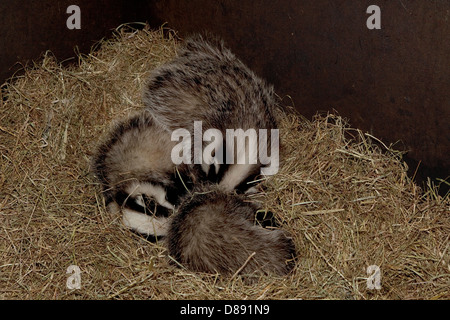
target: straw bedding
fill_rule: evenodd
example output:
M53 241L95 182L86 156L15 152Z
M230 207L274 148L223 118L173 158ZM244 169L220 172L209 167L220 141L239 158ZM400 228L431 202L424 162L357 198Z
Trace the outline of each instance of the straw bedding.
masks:
M261 202L264 209L270 210L294 238L298 253L298 261L292 274L286 277L262 276L255 284L244 283L240 277L227 278L190 272L170 264L164 246L149 242L124 228L119 217L106 211L98 183L90 172L90 158L97 143L111 122L141 108L141 88L151 69L176 55L178 40L173 32L142 30L120 27L111 39L102 41L89 55L80 55L70 65L62 65L48 52L20 75L3 86L1 92L0 111L0 299L17 299L450 299L450 202L448 196L440 197L432 186L423 191L409 179L400 154L374 137L349 127L341 117L332 114L318 115L311 122L292 112L280 112L281 167L278 174L269 178L253 200ZM67 289L67 267L77 264L81 271L81 289ZM381 289L370 289L367 285L369 265L378 265L381 272Z

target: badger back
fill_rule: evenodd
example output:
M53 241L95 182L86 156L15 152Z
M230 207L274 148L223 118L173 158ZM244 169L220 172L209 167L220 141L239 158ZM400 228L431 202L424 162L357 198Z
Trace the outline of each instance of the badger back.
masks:
M206 193L200 193L188 198L180 206L176 215L172 220L167 237L169 253L178 262L191 270L210 273L233 274L240 270L243 274L264 273L271 273L282 275L288 274L293 267L293 259L295 255L295 248L291 239L282 231L278 229L270 230L255 224L256 209L239 196L222 193L220 190Z
M228 128L255 129L270 129L276 127L276 122L272 110L276 103L273 88L257 76L224 45L222 41L208 37L197 35L186 40L179 53L173 60L153 70L144 88L143 97L144 103L158 123L163 127L170 131L180 128L185 128L193 131L193 121L202 121L204 129L213 128L223 131Z

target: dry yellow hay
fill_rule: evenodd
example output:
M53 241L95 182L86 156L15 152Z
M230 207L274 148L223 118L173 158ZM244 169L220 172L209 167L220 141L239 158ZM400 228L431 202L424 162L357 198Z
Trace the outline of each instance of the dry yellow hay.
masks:
M164 248L150 243L121 226L120 218L106 212L98 184L89 171L90 156L99 139L112 120L141 108L140 89L150 70L175 55L177 42L172 32L135 30L122 26L112 40L102 41L97 50L88 55L80 55L74 64L64 67L49 53L2 88L0 106L0 299L327 299L450 299L450 197L441 198L431 189L423 193L406 175L406 167L397 154L369 135L348 127L338 115L318 116L311 122L293 114L281 114L282 166L279 173L265 182L266 189L255 200L262 201L263 207L274 212L285 228L293 234L299 253L298 263L292 275L284 278L263 276L256 284L244 284L239 277L228 279L217 276L194 273L169 265ZM381 290L367 288L367 267L377 264L381 271ZM69 265L78 265L81 271L81 289L71 290L66 287Z

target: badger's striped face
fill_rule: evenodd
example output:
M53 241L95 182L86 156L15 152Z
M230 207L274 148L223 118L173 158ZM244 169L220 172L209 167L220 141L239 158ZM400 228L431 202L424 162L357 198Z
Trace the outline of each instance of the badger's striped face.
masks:
M115 202L119 208L123 215L123 222L126 227L136 232L146 236L149 240L156 241L156 239L164 237L167 233L169 222L169 216L173 213L174 205L169 202L166 198L167 192L163 186L146 182L141 183L133 181L115 194Z
M136 199L135 202L145 208L146 201L145 197L154 199L159 205L171 210L175 207L170 203L166 199L167 194L166 190L162 186L154 184L147 182L141 183L137 182L133 182L125 188L126 193L131 197Z

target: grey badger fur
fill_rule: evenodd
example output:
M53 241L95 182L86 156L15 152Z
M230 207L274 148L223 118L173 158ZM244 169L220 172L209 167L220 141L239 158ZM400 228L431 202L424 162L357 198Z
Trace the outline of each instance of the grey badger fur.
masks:
M266 229L255 223L256 206L246 201L243 196L224 192L215 188L196 187L193 195L186 195L171 222L166 240L170 255L180 264L194 271L228 275L236 273L247 274L261 273L283 275L288 274L294 266L295 248L292 240L282 231L278 229Z
M260 271L284 275L292 269L295 250L292 240L279 229L270 230L255 224L256 207L244 201L244 197L230 193L258 172L262 164L237 164L216 166L214 171L219 187L204 181L210 178L210 167L202 164L201 168L183 164L176 166L171 160L171 150L178 143L171 140L171 131L183 127L192 133L194 121L202 121L203 130L213 128L225 133L227 129L272 129L277 127L272 108L276 105L273 89L251 71L226 48L221 41L196 36L186 41L176 58L153 71L144 90L143 99L146 107L145 111L118 123L99 147L93 163L94 171L102 185L108 210L122 212L124 225L150 237L161 237L169 252L178 262L193 270L226 274L237 272L248 274ZM197 191L186 194L192 187Z
M245 131L249 129L267 129L268 133L277 126L273 112L276 102L273 88L257 76L228 49L224 45L223 41L216 39L211 36L194 35L186 40L174 59L152 71L143 91L143 102L154 118L155 122L170 132L180 128L188 129L192 134L194 121L202 121L203 131L212 128L220 130L225 138L226 129L241 129ZM234 154L234 164L224 165L215 164L216 178L223 190L230 191L242 186L246 179L251 179L258 175L261 164L259 160L257 164L237 164L236 154L238 150ZM203 170L207 173L211 170L209 166L202 165ZM222 152L227 152L222 140ZM270 148L270 137L267 146Z
M140 233L151 237L156 236L161 237L165 235L168 224L168 218L171 214L181 195L192 185L198 174L193 174L190 168L182 164L176 167L171 160L171 150L175 142L170 141L170 135L164 130L155 124L148 111L144 111L117 123L110 132L106 139L101 143L93 160L93 168L95 174L102 184L104 197L109 210L122 212L124 225Z

